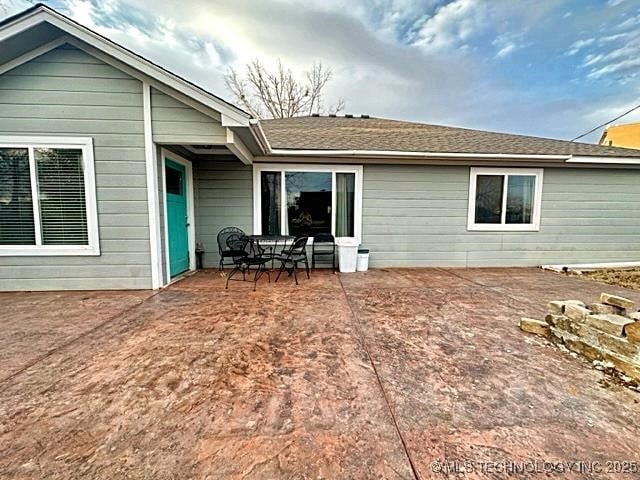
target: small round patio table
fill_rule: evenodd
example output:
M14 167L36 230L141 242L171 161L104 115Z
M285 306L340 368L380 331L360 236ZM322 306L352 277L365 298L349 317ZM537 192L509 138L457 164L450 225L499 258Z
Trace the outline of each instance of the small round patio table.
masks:
M266 255L271 258L271 268L274 268L275 257L279 254L278 249L279 244L283 249L288 243L292 243L295 239L295 236L287 235L249 235L249 239L258 243L258 245L267 250Z

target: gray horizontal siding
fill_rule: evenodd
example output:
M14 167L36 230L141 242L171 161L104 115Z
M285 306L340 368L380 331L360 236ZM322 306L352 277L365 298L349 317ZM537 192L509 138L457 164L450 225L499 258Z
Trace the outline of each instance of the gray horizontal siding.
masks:
M377 165L364 167L363 218L363 244L371 248L371 266L522 266L546 264L621 261L640 261L640 170L546 168L544 174L541 225L540 232L467 232L467 222L469 167L401 166Z
M28 77L32 77L36 79L49 78L75 78L80 77L99 78L103 83L105 79L114 79L125 80L127 84L136 81L127 74L116 69L109 65L102 63L98 58L94 61L82 62L82 51L81 54L72 59L65 58L66 62L61 62L60 54L56 59L50 59L46 57L36 62L25 64L19 68L13 78ZM64 69L59 68L61 63L64 63ZM97 82L92 85L99 85L102 83ZM48 83L46 89L50 89Z
M0 113L0 118L6 117L13 118L17 116L26 119L32 119L36 120L40 119L44 116L49 119L58 119L58 115L62 113L60 106L52 105L13 104L15 105L5 105ZM139 121L139 106L101 106L101 120ZM85 105L68 105L64 107L64 114L67 118L71 117L76 121L93 121L100 120L95 118L95 113Z
M224 143L226 139L226 130L219 121L188 106L168 95L153 88L151 97L153 138L156 143L194 143L209 144Z
M141 94L138 92L131 93L115 92L90 92L82 91L82 95L77 95L74 91L59 90L44 90L40 91L34 90L11 89L3 88L0 93L11 98L12 104L19 105L38 105L43 104L65 106L112 107L123 106L123 107L141 104Z
M219 259L217 243L217 234L222 228L232 226L240 227L248 234L252 233L253 218L252 213L252 168L237 161L195 161L194 166L195 192L196 198L196 241L203 244L205 251L205 267L217 266Z
M39 91L69 91L69 82L73 82L73 87L76 92L95 92L108 93L113 89L120 93L137 93L139 88L139 81L135 79L123 79L88 77L64 77L21 75L19 73L23 67L18 67L8 74L3 80L0 90L19 90L28 91L32 90Z
M97 257L45 257L0 257L0 290L151 288L145 157L143 131L142 86L140 82L80 50L66 46L54 50L1 76L0 81L0 134L63 136L88 136L93 138L95 163L101 255Z

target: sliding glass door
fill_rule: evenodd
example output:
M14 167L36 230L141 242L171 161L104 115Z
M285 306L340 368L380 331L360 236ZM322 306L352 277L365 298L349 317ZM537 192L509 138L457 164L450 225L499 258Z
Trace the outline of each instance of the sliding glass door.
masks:
M359 206L362 200L359 185L363 167L321 166L255 165L254 195L256 210L254 214L255 231L265 235L315 236L320 233L330 233L339 239L359 239L361 213Z

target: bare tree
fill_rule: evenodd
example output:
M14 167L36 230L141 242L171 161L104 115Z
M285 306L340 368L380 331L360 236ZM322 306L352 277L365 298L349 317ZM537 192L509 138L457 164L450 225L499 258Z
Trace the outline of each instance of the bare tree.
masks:
M246 72L243 76L231 67L225 77L226 84L238 103L256 118L286 118L317 113L324 113L324 89L333 76L331 69L327 68L320 62L315 62L311 70L305 72L305 81L302 82L295 78L291 70L283 66L279 59L274 71L269 70L257 59L246 65ZM336 113L344 109L345 103L343 99L339 99L336 104L326 109L330 113Z

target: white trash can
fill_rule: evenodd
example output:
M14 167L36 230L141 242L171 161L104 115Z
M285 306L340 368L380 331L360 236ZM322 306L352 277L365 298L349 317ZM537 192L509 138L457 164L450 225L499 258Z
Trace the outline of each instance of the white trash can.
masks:
M357 272L365 272L368 270L369 258L369 249L358 249L357 260Z
M338 255L339 271L342 273L351 273L356 272L357 262L358 243L346 241L338 245Z

